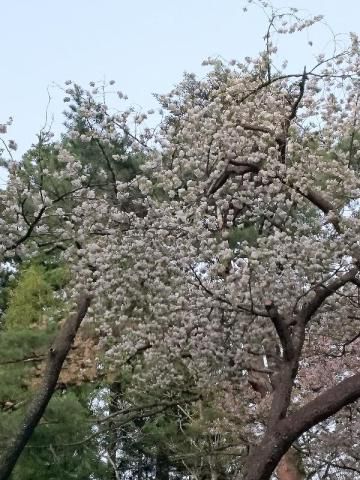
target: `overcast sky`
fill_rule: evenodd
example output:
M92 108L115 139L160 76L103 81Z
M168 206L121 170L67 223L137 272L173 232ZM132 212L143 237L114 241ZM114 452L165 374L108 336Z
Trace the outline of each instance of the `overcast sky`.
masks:
M54 133L59 134L62 121L62 93L55 85L71 79L85 86L92 80L116 79L116 87L128 94L131 102L147 109L154 106L153 92L166 93L180 80L184 71L191 71L203 75L202 60L209 56L219 56L229 59L253 55L261 48L266 19L259 9L252 7L245 15L242 9L246 3L241 0L17 0L8 1L2 0L0 13L1 55L0 124L12 115L15 121L10 133L19 145L18 156L27 149L44 123L49 90L51 98L49 114L54 116ZM293 6L314 14L324 14L328 23L336 33L360 30L360 0L273 0L275 6ZM295 68L302 68L305 62L311 64L311 56L323 48L332 37L328 28L320 27L310 35L315 46L309 47L304 36L284 43L284 56L290 57Z

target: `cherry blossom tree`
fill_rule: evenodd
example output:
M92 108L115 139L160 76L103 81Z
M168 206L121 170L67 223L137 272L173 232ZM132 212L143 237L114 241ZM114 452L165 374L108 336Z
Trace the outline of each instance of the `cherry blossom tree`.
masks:
M10 177L7 189L1 193L2 240L0 253L9 261L13 255L27 256L47 245L58 246L73 275L68 295L83 299L76 317L78 326L87 309L86 321L96 323L112 371L131 369L134 397L139 390L176 400L187 391L199 402L211 398L221 412L208 428L212 436L221 439L208 454L211 478L218 478L215 459L220 449L237 457L236 477L246 480L268 480L278 467L279 476L293 445L304 454L305 467L325 475L340 469L350 479L360 475L356 467L360 425L357 401L360 396L359 348L360 224L359 213L360 179L354 166L358 153L357 127L359 111L360 50L357 36L351 33L348 47L328 57L319 55L314 64L295 74L277 64L277 50L272 39L272 33L290 34L311 26L321 18L300 19L295 10L280 13L271 11L269 29L265 38L265 50L256 57L228 63L208 58L209 73L202 81L189 74L168 96L159 96L164 115L159 127L153 130L143 126L147 116L131 110L115 111L93 99L97 92L83 92L82 116L93 127L81 134L74 128L73 136L87 142L97 139L110 145L125 134L129 153L140 152L146 157L141 174L126 182L103 173L103 181L113 189L97 190L76 158L63 149L59 157L58 179L66 179L67 190L60 195L45 193L40 185L26 184L14 163L9 162ZM58 206L65 197L71 198L71 210ZM126 153L112 156L112 162L126 161ZM69 99L75 89L69 82Z

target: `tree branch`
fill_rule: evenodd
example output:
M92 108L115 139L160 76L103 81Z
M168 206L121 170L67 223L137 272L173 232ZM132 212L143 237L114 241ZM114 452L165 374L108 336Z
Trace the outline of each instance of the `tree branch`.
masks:
M284 357L286 361L291 361L294 356L294 348L291 336L287 325L284 318L278 311L276 307L273 302L270 300L265 303L265 307L274 325L282 346L284 353Z
M49 350L46 368L41 386L35 395L29 406L24 418L9 445L0 458L0 480L5 480L9 478L15 465L43 415L48 404L55 390L58 379L64 362L71 347L73 341L82 321L86 314L90 303L90 298L85 295L78 300L77 311L64 323L55 340L52 346Z
M302 434L321 422L331 417L344 407L354 402L360 398L360 373L357 373L332 387L293 413L284 418L279 420L266 434L260 444L254 447L247 461L247 472L244 480L268 480L271 476L283 455L288 451L294 441L298 439Z
M359 372L330 388L280 422L279 426L279 430L284 434L291 436L291 443L303 433L322 421L326 420L335 414L344 407L354 402L360 398L360 372Z
M312 300L308 301L301 310L300 315L305 323L309 322L312 316L321 306L326 299L347 283L355 281L355 277L359 271L358 267L354 267L340 277L338 277L333 280L326 285L322 285L317 288L315 296Z

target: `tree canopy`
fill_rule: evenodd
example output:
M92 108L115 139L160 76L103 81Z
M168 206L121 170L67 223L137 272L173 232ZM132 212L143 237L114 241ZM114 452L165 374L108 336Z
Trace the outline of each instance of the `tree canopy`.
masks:
M157 96L164 113L158 128L145 127L148 115L131 109L111 109L106 102L106 86L91 85L91 92L67 81L68 131L62 143L38 146L19 163L8 160L9 182L0 194L1 230L0 253L5 271L40 257L18 275L18 288L5 298L4 329L53 321L62 301L67 305L48 353L43 379L18 431L0 460L0 479L5 479L28 441L54 391L74 336L91 330L99 375L106 379L99 391L108 396L100 415L90 434L85 427L81 433L83 442L96 440L91 455L116 478L169 478L268 480L275 474L280 478L360 478L359 457L360 421L358 403L360 396L359 346L360 337L359 294L360 280L358 138L360 51L358 36L350 34L348 46L329 57L320 54L313 63L297 74L280 65L273 35L297 33L321 20L320 16L302 20L294 8L280 13L260 1L270 16L264 51L240 61L205 60L209 71L202 80L188 73L169 95ZM80 394L70 407L84 421ZM84 473L84 478L107 478L100 472ZM66 270L66 284L58 279L60 267ZM84 454L76 449L70 461Z

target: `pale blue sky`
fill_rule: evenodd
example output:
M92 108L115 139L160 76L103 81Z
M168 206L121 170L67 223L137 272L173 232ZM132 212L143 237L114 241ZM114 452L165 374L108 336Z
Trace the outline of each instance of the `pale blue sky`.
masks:
M202 75L201 61L206 57L219 55L227 59L238 58L256 53L262 46L261 38L265 28L265 18L258 9L252 7L246 15L241 11L245 3L239 0L13 0L8 2L2 1L0 10L1 54L0 123L7 120L10 115L14 117L14 125L11 130L11 135L19 144L19 154L23 153L35 139L35 135L44 124L48 86L52 97L49 112L55 116L55 133L60 131L63 106L61 92L53 86L53 82L61 84L68 78L86 86L90 80L116 79L116 87L128 94L131 102L146 108L154 107L153 92L165 93L181 79L183 71L193 71ZM304 9L315 14L323 14L335 32L360 31L360 0L273 0L275 6L287 5ZM314 45L312 49L306 45L306 39L295 39L285 45L285 55L292 57L296 66L300 68L310 60L312 53L323 47L330 36L326 28L322 27L311 35Z

